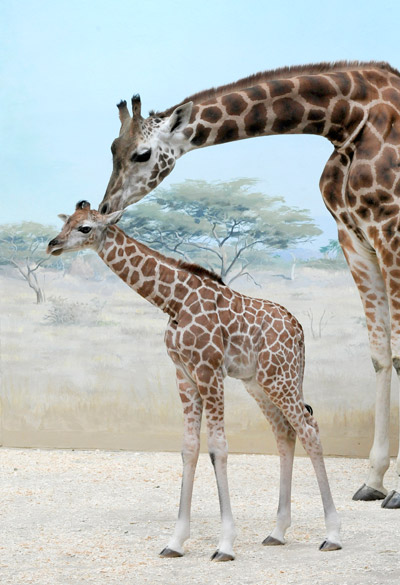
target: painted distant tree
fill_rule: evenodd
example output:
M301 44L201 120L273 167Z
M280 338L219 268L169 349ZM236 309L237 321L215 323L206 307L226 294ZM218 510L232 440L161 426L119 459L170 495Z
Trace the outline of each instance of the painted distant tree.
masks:
M255 255L250 253L253 249L267 252L293 247L318 235L322 232L314 223L307 210L286 206L283 197L270 197L254 189L257 183L255 179L239 179L226 182L212 182L187 180L183 183L173 185L168 189L160 189L127 212L122 221L122 225L132 236L165 253L179 256L188 261L196 260L214 270L229 284L241 276L245 275L254 280L250 272L251 265Z
M327 259L337 259L339 255L340 257L342 254L342 250L338 240L332 239L330 239L327 245L320 247L320 251L324 256Z
M13 266L24 280L35 293L37 303L41 303L45 301L45 295L43 285L40 281L38 274L40 268L48 259L45 253L47 243L53 236L54 228L31 222L21 222L23 223L4 225L0 226L0 264L7 264Z

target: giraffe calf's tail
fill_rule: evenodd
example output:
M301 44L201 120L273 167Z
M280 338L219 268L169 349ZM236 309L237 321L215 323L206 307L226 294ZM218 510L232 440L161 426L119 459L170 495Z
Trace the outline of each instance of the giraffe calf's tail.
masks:
M305 407L310 414L313 415L313 409L310 405L306 404L305 403Z

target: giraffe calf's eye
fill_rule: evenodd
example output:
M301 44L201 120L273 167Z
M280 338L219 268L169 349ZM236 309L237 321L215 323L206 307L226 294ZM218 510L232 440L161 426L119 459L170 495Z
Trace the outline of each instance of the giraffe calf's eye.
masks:
M91 227L87 226L82 226L78 228L78 232L79 231L85 234L89 233L92 229Z
M131 157L131 162L146 162L150 159L151 155L151 149L150 149L140 153L134 153Z

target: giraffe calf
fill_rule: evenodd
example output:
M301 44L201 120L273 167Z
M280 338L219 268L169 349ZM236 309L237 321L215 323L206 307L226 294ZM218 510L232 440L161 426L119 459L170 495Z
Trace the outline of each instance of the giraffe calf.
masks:
M174 532L166 548L160 553L162 557L178 557L184 554L184 542L189 537L191 504L194 476L200 448L200 428L203 410L206 416L208 447L218 486L222 528L218 548L211 558L217 561L234 560L233 544L236 534L231 510L227 476L227 458L228 450L224 427L224 377L229 376L242 380L247 390L255 399L271 425L276 438L280 459L280 494L276 526L262 544L267 545L284 544L285 532L290 525L291 487L296 434L313 462L323 502L327 535L319 549L328 551L340 549L340 521L333 502L324 463L317 424L303 399L302 386L304 367L304 340L301 325L285 308L269 301L244 296L225 285L218 276L198 266L168 258L126 235L116 224L122 215L122 210L104 216L92 209L87 201L80 201L73 216L60 216L66 223L59 235L48 244L47 252L54 255L91 247L117 275L142 296L169 315L165 339L168 353L176 367L177 382L184 413L183 472L179 512Z

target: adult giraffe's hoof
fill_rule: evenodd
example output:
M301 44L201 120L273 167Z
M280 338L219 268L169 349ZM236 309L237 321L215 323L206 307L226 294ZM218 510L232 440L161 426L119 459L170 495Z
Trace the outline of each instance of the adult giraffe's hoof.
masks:
M235 557L233 555L226 553L221 552L218 550L211 556L210 560L218 562L222 562L233 561Z
M320 545L319 550L326 552L338 550L341 550L342 548L341 544L332 542L328 540L326 540Z
M367 501L382 500L386 498L385 494L368 486L364 483L354 495L352 499L356 501Z
M269 536L263 540L262 545L267 546L274 546L283 545L286 543L283 541L281 541L271 536Z
M176 558L181 557L184 555L183 554L177 551L175 551L167 547L166 546L159 554L159 556L163 558Z
M399 509L400 507L400 493L399 493L394 490L393 490L386 496L381 505L382 508L391 509Z

